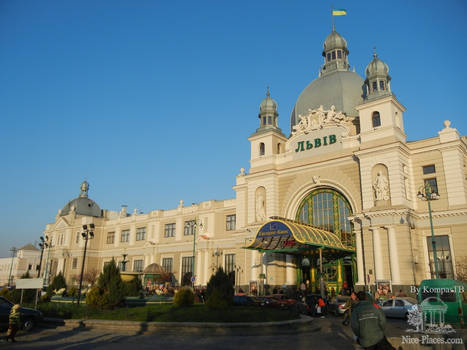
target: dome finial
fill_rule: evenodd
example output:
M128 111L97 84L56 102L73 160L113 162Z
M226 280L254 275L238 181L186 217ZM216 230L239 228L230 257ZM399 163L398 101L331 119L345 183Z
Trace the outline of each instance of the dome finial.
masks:
M376 44L373 49L374 49L373 57L376 58L378 57L376 49Z
M267 87L267 91L266 96L269 97L270 97L269 84Z
M80 192L80 197L82 197L87 198L88 196L89 185L87 181L85 180L84 180L80 187L81 193Z

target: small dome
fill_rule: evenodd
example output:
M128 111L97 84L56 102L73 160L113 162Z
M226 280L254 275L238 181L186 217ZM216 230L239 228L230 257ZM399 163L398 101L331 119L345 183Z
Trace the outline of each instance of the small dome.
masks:
M327 51L339 48L347 50L347 43L346 41L340 34L333 30L328 36L325 40L324 45L323 56L326 51Z
M389 72L389 68L388 65L377 57L376 53L375 52L373 60L369 63L365 70L365 71L367 78L375 76L387 76Z
M275 100L273 100L270 96L269 89L268 87L266 99L265 97L265 100L264 98L260 105L260 113L267 112L276 111L277 109L277 104Z

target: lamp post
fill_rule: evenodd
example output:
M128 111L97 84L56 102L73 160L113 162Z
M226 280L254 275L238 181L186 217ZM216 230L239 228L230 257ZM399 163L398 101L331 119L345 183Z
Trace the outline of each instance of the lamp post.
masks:
M216 272L219 267L219 262L218 264L219 257L223 255L223 252L217 248L216 247L216 251L213 253L212 254L213 257L216 257L216 268Z
M436 246L433 224L432 216L431 201L433 200L437 200L441 197L437 194L439 193L434 192L429 183L427 183L421 187L417 195L417 197L421 200L427 201L428 205L429 216L431 232L432 244L435 273L435 278L438 279L439 277L439 273L437 257Z
M43 239L45 238L41 236L40 239L41 243L40 241L39 245L41 249L41 252L39 265L38 270L37 277L40 277L41 270L42 264L43 255L44 249L48 247L48 239ZM49 237L47 236L46 236L47 238Z
M126 270L126 264L128 261L127 262L126 258L128 254L124 253L122 255L123 258L122 263L122 272L125 272Z
M12 259L10 267L10 269L8 281L8 287L12 286L11 285L12 276L12 269L14 261L14 258L16 253L18 249L16 247L12 247L10 250Z
M88 229L88 225L83 225L83 231L81 234L84 240L85 240L85 244L83 258L79 285L78 296L77 304L79 305L80 303L82 284L83 277L85 262L86 254L88 239L92 239L94 237L94 233L93 231L95 227L93 223L90 223Z
M190 230L191 229L193 233L193 271L191 280L193 289L194 289L196 278L196 232L198 225L200 228L204 227L202 223L197 224L196 220L191 221L185 222L185 228L189 229Z
M243 271L242 267L238 265L236 265L234 266L235 276L235 287L236 293L238 293L240 288L240 276Z

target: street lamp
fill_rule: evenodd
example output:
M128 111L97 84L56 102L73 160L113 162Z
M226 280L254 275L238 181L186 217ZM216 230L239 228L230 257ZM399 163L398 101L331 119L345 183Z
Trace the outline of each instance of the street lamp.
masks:
M125 272L126 270L126 264L128 261L127 262L126 258L128 254L124 253L122 255L123 259L121 263L122 265L122 272Z
M428 205L429 216L430 222L432 242L433 254L434 265L435 271L435 278L438 279L439 277L438 263L437 258L436 245L434 233L433 222L432 217L431 200L438 200L440 197L432 188L428 182L423 186L421 187L417 195L417 197L421 200L427 201Z
M41 243L40 241L39 245L41 249L40 261L38 269L37 277L40 277L41 270L42 264L43 255L44 249L48 247L48 237L47 235L45 240L44 237L41 236L40 239Z
M203 228L203 224L201 223L197 224L196 220L191 221L185 222L185 227L193 232L193 271L191 280L193 289L194 289L196 278L196 231L197 227Z
M12 259L10 267L10 269L8 281L8 287L12 286L11 285L12 276L12 269L14 261L14 258L16 253L18 249L16 247L12 247L10 250Z
M223 255L223 254L222 250L219 250L219 248L216 248L216 250L213 254L212 252L212 257L216 257L216 272L219 267L219 257Z
M94 238L94 233L93 231L95 227L93 223L90 223L88 229L88 225L83 225L83 231L81 234L84 240L85 240L85 244L83 258L81 271L79 287L78 294L78 299L77 303L79 306L80 302L82 285L83 276L85 263L86 254L88 239L90 239Z
M235 279L235 289L238 294L240 287L240 276L243 271L242 267L238 265L234 265L234 269L235 273L234 277Z

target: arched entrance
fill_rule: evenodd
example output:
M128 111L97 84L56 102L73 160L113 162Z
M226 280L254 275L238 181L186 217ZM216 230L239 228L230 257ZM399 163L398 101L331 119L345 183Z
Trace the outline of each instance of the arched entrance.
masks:
M320 188L312 191L303 199L298 208L296 215L296 221L314 226L333 233L337 235L345 246L355 248L355 239L351 223L347 218L352 215L352 210L348 200L338 191L330 188ZM333 287L337 294L344 287L353 288L356 278L356 267L355 254L350 254L334 259L323 257L323 278L329 292ZM319 283L317 261L315 264L311 264L309 273L304 272L304 267L303 265L298 269L297 282L306 282L307 276L311 276L311 285L314 290L319 289Z

